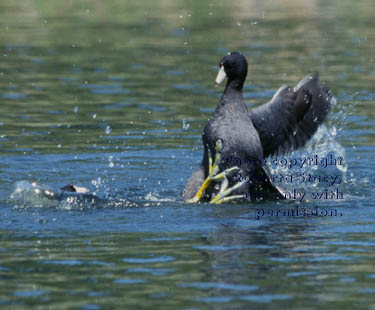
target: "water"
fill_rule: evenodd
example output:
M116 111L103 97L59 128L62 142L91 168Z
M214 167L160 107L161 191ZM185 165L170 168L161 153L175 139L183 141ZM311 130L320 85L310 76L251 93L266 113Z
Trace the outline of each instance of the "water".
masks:
M0 3L0 208L0 309L105 309L109 308L146 309L219 309L279 308L372 309L375 298L375 225L373 160L375 95L374 34L374 5L372 1L255 1L234 3L219 1L203 3L179 1L154 3L147 1L128 3L115 1L19 2L5 0ZM241 50L249 59L249 76L243 93L249 108L267 100L281 84L294 84L307 73L317 70L338 98L324 126L305 148L288 156L298 158L313 155L343 157L345 165L328 168L308 167L293 172L324 176L338 175L343 181L337 187L345 199L312 199L308 194L328 187L323 183L281 184L291 192L295 189L307 195L302 202L269 202L244 205L187 205L179 197L188 178L202 157L201 130L216 105L222 89L213 87L218 61L228 50ZM86 187L99 198L67 195L57 202L35 192L35 188L55 190L69 183ZM329 216L291 216L298 209L302 212L337 212ZM276 175L292 174L287 167L271 167Z

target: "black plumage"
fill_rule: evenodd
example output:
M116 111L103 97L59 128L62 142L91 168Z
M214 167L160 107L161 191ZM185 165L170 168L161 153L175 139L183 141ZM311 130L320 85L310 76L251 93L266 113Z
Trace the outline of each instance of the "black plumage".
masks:
M322 86L316 73L301 80L296 87L283 86L278 90L270 101L249 111L243 99L242 90L247 74L248 63L246 59L241 53L233 52L222 58L220 65L224 70L228 80L224 91L214 113L204 128L202 136L204 151L202 163L189 179L183 193L183 199L187 200L193 197L209 174L208 167L209 150L214 158L216 141L220 139L223 143L222 158L220 165L220 171L235 166L242 168L240 172L228 179L230 187L241 180L246 180L246 184L232 193L245 195L247 199L252 200L272 198L279 194L279 189L273 185L263 159L269 156L286 153L301 147L310 139L327 115L331 100L331 95L328 89ZM213 182L206 190L204 200L209 200L219 191Z

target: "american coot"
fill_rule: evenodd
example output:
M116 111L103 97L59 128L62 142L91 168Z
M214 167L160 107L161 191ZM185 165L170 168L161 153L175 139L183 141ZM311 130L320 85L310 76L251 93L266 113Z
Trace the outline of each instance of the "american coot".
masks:
M328 113L332 96L327 88L321 85L317 73L305 77L295 87L283 86L278 90L270 101L249 111L243 100L242 91L247 74L248 63L245 57L240 52L232 52L221 59L219 72L216 79L216 84L220 84L224 79L228 79L225 89L215 111L204 128L202 136L204 151L202 163L189 179L182 194L185 202L196 202L207 201L213 203L219 203L232 200L241 200L278 199L283 197L281 189L272 184L264 159L269 156L282 154L303 146L313 135Z

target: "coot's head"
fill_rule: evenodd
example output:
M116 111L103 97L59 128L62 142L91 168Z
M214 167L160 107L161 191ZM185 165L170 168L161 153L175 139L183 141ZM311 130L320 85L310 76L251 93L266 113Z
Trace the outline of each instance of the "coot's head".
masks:
M245 56L238 52L231 52L220 60L219 68L220 67L215 83L217 85L221 83L228 76L228 84L232 81L236 82L238 86L242 87L247 75L248 64Z

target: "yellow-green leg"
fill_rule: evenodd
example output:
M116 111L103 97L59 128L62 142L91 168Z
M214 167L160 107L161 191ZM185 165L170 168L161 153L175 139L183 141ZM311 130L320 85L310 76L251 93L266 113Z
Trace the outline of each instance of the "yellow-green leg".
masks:
M216 153L214 162L212 164L212 158L209 153L208 159L209 157L209 175L205 180L193 198L186 200L187 203L195 203L199 202L202 198L207 188L211 183L211 182L218 172L219 170L219 164L221 160L221 152L223 147L222 142L219 138L216 143L215 147Z

